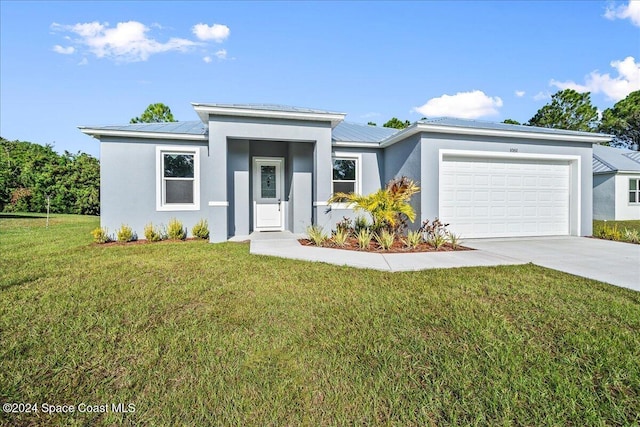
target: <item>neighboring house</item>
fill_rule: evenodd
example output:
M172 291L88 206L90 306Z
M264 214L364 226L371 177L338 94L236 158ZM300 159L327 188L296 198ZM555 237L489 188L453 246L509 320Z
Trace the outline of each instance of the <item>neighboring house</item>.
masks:
M209 220L211 242L222 242L233 236L242 237L254 231L285 230L302 234L310 224L318 224L328 230L345 216L354 217L353 211L340 204L330 204L326 202L334 191L371 193L393 178L404 175L418 182L422 190L411 200L417 215L416 228L422 220L440 217L455 232L465 237L537 236L542 235L590 235L592 230L592 144L610 141L606 135L446 118L420 121L402 130L391 129L344 122L345 114L320 110L272 105L209 104L193 103L201 121L113 126L80 127L81 131L101 140L101 224L113 231L125 222L140 234L147 222L166 224L172 216L180 219L190 229L201 217Z
M603 220L640 220L640 152L597 145L593 145L593 203L594 219Z

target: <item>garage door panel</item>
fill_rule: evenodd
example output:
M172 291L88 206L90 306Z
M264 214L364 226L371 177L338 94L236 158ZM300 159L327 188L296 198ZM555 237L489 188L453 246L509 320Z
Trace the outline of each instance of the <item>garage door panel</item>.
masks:
M451 224L449 228L465 237L495 237L549 235L566 235L569 231L569 162L529 160L445 157L441 165L440 178L440 215L443 222Z

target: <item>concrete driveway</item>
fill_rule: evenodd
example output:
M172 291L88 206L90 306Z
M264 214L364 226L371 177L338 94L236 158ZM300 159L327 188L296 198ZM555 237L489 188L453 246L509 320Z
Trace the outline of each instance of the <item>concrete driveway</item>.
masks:
M463 245L472 248L554 269L580 276L635 290L640 292L640 245L582 237L536 237L534 238L474 239L464 240Z

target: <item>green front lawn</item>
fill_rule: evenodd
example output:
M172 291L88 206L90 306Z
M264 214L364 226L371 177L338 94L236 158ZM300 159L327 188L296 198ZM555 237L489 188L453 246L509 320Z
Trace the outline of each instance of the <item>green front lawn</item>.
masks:
M43 218L0 218L0 401L63 405L133 403L136 412L79 413L51 415L42 413L20 415L0 413L0 425L454 425L631 425L640 421L640 293L531 265L389 273L249 255L247 244L210 244L200 241L112 246L92 245L90 231L98 225L98 218L55 215L47 230Z

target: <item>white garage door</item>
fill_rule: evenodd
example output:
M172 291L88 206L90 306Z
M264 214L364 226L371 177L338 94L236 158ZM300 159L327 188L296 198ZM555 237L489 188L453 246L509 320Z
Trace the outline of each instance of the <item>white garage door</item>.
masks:
M440 172L440 192L439 213L443 222L451 224L449 228L463 237L496 237L562 235L569 234L570 167L568 161L523 160L452 157L444 157Z

